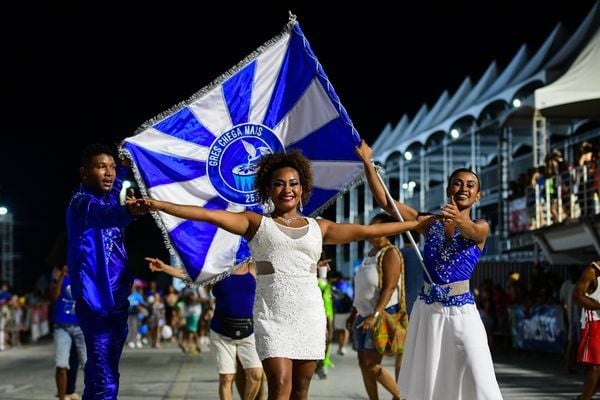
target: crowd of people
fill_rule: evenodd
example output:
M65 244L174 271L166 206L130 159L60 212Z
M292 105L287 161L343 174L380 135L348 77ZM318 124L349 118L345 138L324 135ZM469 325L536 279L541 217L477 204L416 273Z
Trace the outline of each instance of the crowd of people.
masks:
M17 347L24 343L35 341L48 334L50 329L48 317L49 300L47 295L40 290L26 291L12 288L8 282L0 279L0 352L10 347Z
M599 144L594 141L584 141L579 144L575 158L569 161L558 148L554 148L546 155L543 166L531 168L526 172L521 173L517 178L509 183L509 201L525 198L528 210L528 229L534 229L587 215L592 215L600 213L600 155ZM515 231L522 229L524 225L511 228Z

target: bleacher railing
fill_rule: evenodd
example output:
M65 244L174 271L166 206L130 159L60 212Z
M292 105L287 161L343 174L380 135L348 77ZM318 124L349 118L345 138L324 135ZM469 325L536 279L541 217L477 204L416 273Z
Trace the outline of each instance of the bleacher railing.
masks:
M510 233L515 233L538 229L555 224L564 222L570 219L577 219L583 216L589 216L600 214L600 162L595 162L575 167L556 175L542 176L525 190L525 197L510 200Z

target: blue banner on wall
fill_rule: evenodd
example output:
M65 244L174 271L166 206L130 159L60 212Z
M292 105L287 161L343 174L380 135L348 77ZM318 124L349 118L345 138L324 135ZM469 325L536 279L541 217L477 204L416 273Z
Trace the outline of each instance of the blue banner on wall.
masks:
M526 350L555 353L562 353L564 350L564 331L562 327L562 316L560 306L533 306L527 315L524 305L514 305L512 309L513 318L512 329L513 344L517 348Z

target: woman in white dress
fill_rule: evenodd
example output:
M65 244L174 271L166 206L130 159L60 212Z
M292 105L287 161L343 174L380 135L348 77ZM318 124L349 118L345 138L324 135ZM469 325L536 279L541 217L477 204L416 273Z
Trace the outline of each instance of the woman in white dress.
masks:
M267 154L259 161L255 184L259 201L273 203L273 210L270 215L263 215L250 211L235 213L222 210L211 210L196 206L182 205L151 199L145 200L151 211L161 211L181 218L208 222L247 239L257 270L257 284L254 311L256 344L267 378L269 399L307 399L310 381L315 371L317 361L325 357L326 321L323 302L316 275L316 267L324 244L340 244L377 237L388 236L418 228L423 222L398 222L372 225L338 224L328 220L309 218L301 215L298 209L308 200L312 187L312 174L309 161L298 150L286 153Z

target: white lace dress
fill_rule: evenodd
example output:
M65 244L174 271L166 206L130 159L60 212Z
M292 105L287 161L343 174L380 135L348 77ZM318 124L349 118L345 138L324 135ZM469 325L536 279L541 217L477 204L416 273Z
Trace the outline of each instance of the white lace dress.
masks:
M280 226L269 217L263 216L259 228L249 244L252 255L256 263L266 262L271 264L274 272L269 274L258 274L254 306L254 315L256 346L260 359L279 357L300 360L321 360L325 357L326 323L324 305L316 274L316 266L322 250L322 233L315 219L307 218L308 227L295 228Z

